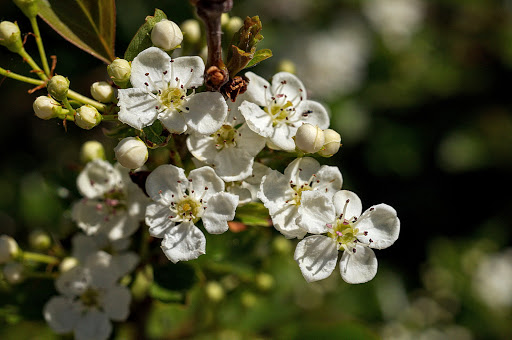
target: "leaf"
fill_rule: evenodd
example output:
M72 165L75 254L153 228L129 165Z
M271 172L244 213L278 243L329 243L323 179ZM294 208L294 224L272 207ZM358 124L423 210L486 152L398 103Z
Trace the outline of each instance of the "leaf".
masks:
M263 50L258 50L254 55L251 61L247 64L245 68L249 68L254 66L261 62L262 61L269 58L273 55L271 50L269 49L261 49Z
M157 148L166 145L170 136L169 132L163 128L162 123L157 119L152 125L147 127L143 129L143 135L141 136L148 147L153 148Z
M163 19L167 19L166 14L162 11L156 8L153 16L147 16L145 19L145 23L140 27L135 35L132 39L124 55L124 59L131 61L142 51L147 48L153 46L150 36L150 33L154 26Z
M184 303L185 299L185 294L182 292L174 291L166 289L155 283L153 283L149 289L149 295L153 298L158 300L162 302L169 303L173 302L176 303Z
M39 1L39 16L45 21L58 33L64 38L78 47L89 53L108 64L115 59L114 47L115 41L115 21L116 15L115 0L46 0L44 1Z
M236 213L236 218L243 223L249 226L261 226L266 227L270 226L268 211L262 203L252 202L237 208Z

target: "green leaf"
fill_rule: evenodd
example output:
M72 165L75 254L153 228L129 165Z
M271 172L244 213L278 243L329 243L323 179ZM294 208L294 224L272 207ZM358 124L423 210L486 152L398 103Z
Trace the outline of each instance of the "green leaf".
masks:
M147 48L153 46L150 36L150 33L156 23L157 23L163 19L167 19L166 14L162 11L156 8L153 16L147 16L145 19L145 23L140 27L135 35L132 39L124 55L124 59L131 61L142 51Z
M262 61L269 58L273 55L271 50L269 49L261 49L263 50L258 50L254 55L250 62L249 62L245 68L249 68L252 67L256 65Z
M176 303L183 303L185 300L185 294L182 292L174 291L166 289L155 283L153 283L149 289L149 295L153 298L158 300L162 302L169 303L173 302Z
M115 0L48 0L46 1L39 1L39 16L45 21L58 33L64 38L78 47L98 58L108 64L115 59L114 47L115 39L115 21L116 15Z
M157 148L166 145L170 136L167 130L164 129L162 123L157 119L152 125L147 127L143 129L143 134L141 137L149 148Z
M237 208L236 213L236 219L249 226L261 226L266 227L270 226L268 211L262 203L252 202Z

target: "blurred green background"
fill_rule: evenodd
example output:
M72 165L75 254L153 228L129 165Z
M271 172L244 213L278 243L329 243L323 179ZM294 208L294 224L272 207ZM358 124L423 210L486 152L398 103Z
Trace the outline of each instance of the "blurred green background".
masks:
M294 241L286 241L271 229L255 229L208 238L207 255L189 263L175 266L161 262L161 282L170 282L152 305L145 298L137 302L128 322L118 327L114 337L124 339L135 336L156 339L192 338L197 339L508 339L512 338L512 256L509 248L512 226L511 170L512 166L512 98L509 85L512 79L512 0L439 0L427 1L405 0L316 0L235 0L231 16L261 16L264 39L260 47L272 49L274 57L251 70L268 79L287 61L292 61L311 98L327 104L332 116L332 127L342 135L343 148L325 163L339 166L344 177L344 188L357 192L365 207L384 202L396 208L402 227L399 240L390 248L376 252L380 271L369 284L350 286L340 279L336 269L330 279L307 285L293 259ZM27 94L29 86L10 79L0 80L0 124L3 149L0 168L0 234L12 234L23 246L30 230L44 229L69 247L69 235L77 230L69 218L69 205L79 197L74 182L80 168L79 149L84 140L96 139L103 142L111 159L114 141L104 137L100 127L86 132L69 123L66 129L55 120L43 121L34 116L31 102L45 91ZM47 339L55 337L42 320L41 307L54 292L51 280L30 280L13 290L4 287L0 309L0 337L4 339ZM106 65L71 45L42 23L41 29L48 54L58 55L57 72L70 77L72 89L87 94L92 81L107 80ZM195 14L188 1L118 0L116 52L120 57L145 16L160 8L178 25ZM11 1L1 1L0 20L17 21L23 33L31 27ZM27 66L3 48L0 53L0 66L27 75ZM26 48L34 57L38 54L30 36ZM192 269L204 265L201 278Z

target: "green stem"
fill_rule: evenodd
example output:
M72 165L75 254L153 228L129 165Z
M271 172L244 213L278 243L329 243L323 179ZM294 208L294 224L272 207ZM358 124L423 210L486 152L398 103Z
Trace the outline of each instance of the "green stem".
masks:
M171 157L173 160L175 165L181 168L184 168L183 163L181 159L181 157L177 149L176 144L174 138L174 136L172 136L169 140L168 146L169 144L171 151Z
M72 90L69 90L67 96L72 99L76 100L84 104L88 104L94 107L99 111L101 112L105 111L106 107L106 105L98 102L80 94Z
M24 262L25 261L32 261L45 263L50 264L57 264L61 261L57 258L49 255L39 254L41 253L27 252L23 252L21 256Z
M21 49L22 50L18 53L31 67L35 73L43 80L47 82L48 78L44 72L37 64L32 58L25 50L26 49Z
M32 78L17 74L5 69L1 68L0 69L0 75L11 78L16 80L35 85L43 85L44 81Z
M34 32L35 37L41 60L45 74L49 77L50 75L50 70L48 62L44 48L39 29L36 16L34 16L29 18Z
M110 114L112 115L102 115L102 120L105 121L116 121L118 119L118 115L114 114Z
M69 101L66 96L62 101L64 105L64 106L68 111L69 109L69 114L72 114L74 117L75 111L71 105L70 105Z

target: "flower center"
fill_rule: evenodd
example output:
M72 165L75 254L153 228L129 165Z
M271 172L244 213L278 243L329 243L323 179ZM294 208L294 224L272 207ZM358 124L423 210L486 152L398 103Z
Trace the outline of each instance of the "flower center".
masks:
M211 137L213 137L215 141L215 145L218 150L220 150L226 147L232 147L236 146L236 142L237 130L231 126L229 125L223 125L217 132L211 135Z
M91 288L89 288L80 296L80 300L84 306L89 307L98 307L99 305L99 299L100 295L99 292Z
M268 113L272 118L272 123L274 127L281 124L288 119L289 115L294 109L292 102L290 101L283 102L282 100L273 99L270 105L264 108L264 111Z
M293 198L293 204L298 206L300 204L302 196L302 194L304 191L308 191L312 190L311 186L307 183L306 183L300 186L295 186L291 185L293 190L295 191Z
M182 200L175 204L171 205L170 209L176 213L176 217L178 217L184 221L191 221L195 223L201 216L202 208L201 210L202 204L195 199L190 197L186 197L182 199Z
M182 110L182 106L186 97L186 90L181 88L169 87L159 92L159 100L162 106L168 109Z
M353 223L344 219L337 219L335 225L327 225L329 229L328 236L332 238L337 244L339 250L354 249L356 245L357 241L357 236L360 234L359 229L354 227Z

